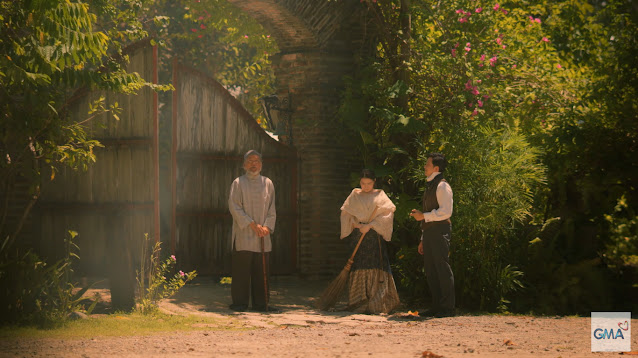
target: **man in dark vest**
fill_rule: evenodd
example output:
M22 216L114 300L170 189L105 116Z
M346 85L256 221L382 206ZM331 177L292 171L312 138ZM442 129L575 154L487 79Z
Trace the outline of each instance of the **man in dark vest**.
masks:
M453 193L450 186L442 176L448 162L442 153L430 153L424 168L427 182L423 198L423 211L413 209L410 215L416 220L421 222L422 235L418 250L419 254L424 255L424 265L428 283L432 296L432 308L426 312L426 316L445 317L454 316L455 302L454 279L452 270L449 264L449 248L451 236L451 223L450 219L453 209Z

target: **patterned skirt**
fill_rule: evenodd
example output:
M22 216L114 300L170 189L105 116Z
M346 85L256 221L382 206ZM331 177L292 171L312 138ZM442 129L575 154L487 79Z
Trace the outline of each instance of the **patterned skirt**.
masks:
M389 263L386 242L376 231L370 230L364 238L355 256L349 278L348 301L348 306L347 310L359 313L388 313L398 306L400 302ZM346 240L353 251L361 235L357 228Z

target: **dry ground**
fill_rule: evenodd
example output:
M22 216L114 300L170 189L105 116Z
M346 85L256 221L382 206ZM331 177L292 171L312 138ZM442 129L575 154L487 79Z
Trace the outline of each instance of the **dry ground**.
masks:
M255 328L250 330L211 330L188 332L170 332L155 335L126 337L96 337L85 339L14 339L0 341L0 356L6 357L281 357L422 357L431 352L431 357L604 357L619 356L619 353L590 353L590 317L535 317L531 316L461 315L455 317L430 319L406 318L406 310L390 315L362 315L343 312L319 312L313 308L314 300L328 282L307 281L292 277L275 277L273 281L272 303L282 313L268 314L253 312L236 313L227 309L230 299L230 287L203 279L182 289L178 295L161 303L162 310L176 314L191 314L236 321L238 325ZM633 333L632 348L638 351L638 334ZM634 319L631 324L638 328L638 320Z

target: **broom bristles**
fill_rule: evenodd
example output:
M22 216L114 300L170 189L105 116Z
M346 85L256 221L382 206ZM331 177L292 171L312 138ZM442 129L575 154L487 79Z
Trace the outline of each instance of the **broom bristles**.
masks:
M336 304L338 300L345 288L348 282L351 265L346 265L339 274L329 285L323 292L319 298L317 307L321 310L327 310L331 308Z

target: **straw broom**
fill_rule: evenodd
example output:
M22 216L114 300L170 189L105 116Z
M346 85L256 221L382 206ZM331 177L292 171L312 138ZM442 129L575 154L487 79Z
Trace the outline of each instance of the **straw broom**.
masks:
M317 306L320 310L327 310L335 305L338 299L345 288L349 278L349 274L351 270L354 260L353 260L363 239L367 233L367 232L361 236L356 246L346 264L340 273L323 292L319 298ZM368 223L371 221L378 208L376 206L369 219L368 218Z

